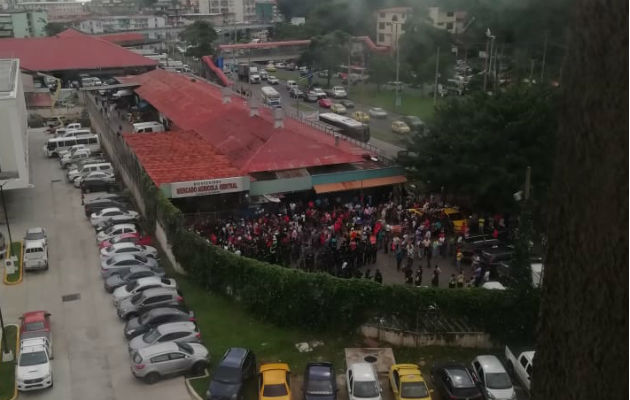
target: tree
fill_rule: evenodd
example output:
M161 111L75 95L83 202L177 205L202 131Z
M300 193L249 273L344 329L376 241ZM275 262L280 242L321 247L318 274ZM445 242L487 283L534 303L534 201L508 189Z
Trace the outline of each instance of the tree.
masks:
M512 87L493 96L480 92L464 97L453 97L437 107L434 118L428 122L429 134L422 136L414 136L409 149L411 155L403 160L413 175L425 183L428 189L437 192L442 191L466 200L477 209L488 211L508 211L516 206L512 195L522 188L526 166L533 166L532 185L532 199L538 202L544 199L549 185L549 172L551 168L554 131L556 126L550 91L536 87Z
M562 75L558 137L552 188L549 205L548 238L538 337L531 388L533 400L605 398L615 400L628 399L628 391L628 207L628 4L627 0L579 0L576 4L568 49ZM601 51L604 42L607 50Z
M53 36L67 29L67 28L66 24L55 22L50 22L46 24L44 28L46 32L47 36Z
M333 71L340 65L347 63L349 48L351 37L345 32L337 30L329 34L315 37L312 39L308 49L303 53L300 60L302 64L311 66L313 70L329 70L328 76L327 85L330 88L330 82Z
M213 27L208 21L199 20L188 26L180 33L180 38L185 41L191 46L186 53L188 56L199 57L214 54L213 42L217 39L217 34Z
M395 63L390 55L374 54L369 61L369 74L368 81L377 85L377 91L380 91L380 86L389 81L393 81L395 76Z

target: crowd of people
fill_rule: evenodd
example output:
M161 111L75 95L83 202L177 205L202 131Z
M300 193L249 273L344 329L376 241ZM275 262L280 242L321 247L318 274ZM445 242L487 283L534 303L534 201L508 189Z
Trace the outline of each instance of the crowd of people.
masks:
M470 232L466 226L461 235L454 235L452 223L442 211L444 204L435 197L422 197L410 196L395 202L391 195L377 202L370 196L343 201L339 198L333 199L326 198L307 201L287 201L272 213L261 209L251 217L214 219L197 216L190 227L213 244L240 255L290 267L296 267L308 271L319 271L346 278L368 278L382 283L383 273L375 266L378 257L392 255L395 260L396 270L402 273L407 284L421 286L424 268L432 268L431 286L439 286L441 269L434 261L438 258L449 259L456 263L460 273L450 276L449 287L462 287L471 284L471 280L465 279L461 264L462 256L460 247L464 236ZM479 220L479 229L484 230L483 220ZM481 279L475 278L474 282L479 283Z

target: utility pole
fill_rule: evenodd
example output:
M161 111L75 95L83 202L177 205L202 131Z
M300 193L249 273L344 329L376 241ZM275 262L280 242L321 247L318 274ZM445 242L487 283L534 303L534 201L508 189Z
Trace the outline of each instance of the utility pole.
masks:
M348 42L347 64L347 84L346 93L348 97L350 93L351 79L350 75L351 73L351 65L350 67L351 59L351 55L352 39L353 38L349 37ZM328 82L330 82L330 75L332 71L330 69L328 72L329 75Z
M7 228L9 239L9 249L12 243L12 239L10 227L7 210L6 207L6 202L4 197L3 186L9 181L6 181L1 184L0 185L0 199L2 200L3 210L5 218L5 222L7 226Z
M542 84L544 77L546 58L547 49L548 45L548 31L546 31L545 34L544 44L543 55L542 59L541 68L540 83Z
M489 50L490 32L489 27L485 35L487 36L485 52L484 69L484 70L483 91L486 92L487 86L487 76L489 60L488 61L489 55Z
M529 165L526 169L525 181L524 194L524 199L526 203L529 199L530 195L531 179L531 168Z
M396 89L395 96L395 109L398 109L401 105L400 91L399 78L399 69L400 65L399 60L399 37L398 32L399 22L395 23L396 31L395 41L396 45L396 66L395 91Z
M439 70L439 63L440 47L437 47L436 62L435 76L434 89L434 106L437 102L438 82Z

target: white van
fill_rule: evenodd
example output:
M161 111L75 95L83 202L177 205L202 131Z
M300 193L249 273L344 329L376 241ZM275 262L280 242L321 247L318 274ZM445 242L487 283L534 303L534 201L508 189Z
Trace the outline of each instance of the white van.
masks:
M48 268L48 251L44 241L29 241L25 244L24 253L23 267L25 271L42 269L47 270Z
M163 132L165 131L164 126L160 123L156 121L150 121L152 122L148 122L134 123L133 126L134 133L142 133L159 132Z
M80 144L84 145L93 153L99 152L101 150L98 136L93 134L87 134L87 135L53 138L49 139L44 149L45 152L48 157L58 157L61 151L69 149L73 146Z
M102 162L101 163L87 164L82 165L79 169L73 169L68 171L67 175L69 182L74 182L75 179L81 176L86 176L89 172L99 171L111 173L113 174L113 168L110 162Z
M292 80L287 80L286 84L286 88L289 92L292 88L298 88L298 85L296 81Z
M81 123L69 123L65 128L66 130L70 130L81 129Z

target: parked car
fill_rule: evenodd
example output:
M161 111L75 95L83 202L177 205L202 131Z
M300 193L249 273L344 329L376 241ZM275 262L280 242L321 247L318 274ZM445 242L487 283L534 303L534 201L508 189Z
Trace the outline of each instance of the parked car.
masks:
M104 287L107 293L112 293L116 289L132 281L142 278L154 276L162 277L164 272L160 269L153 269L141 266L134 266L136 267L131 267L126 271L119 271L109 276L104 282Z
M117 254L110 258L101 261L101 274L103 278L109 277L115 270L127 267L138 266L144 266L152 269L158 267L158 262L154 258L141 256L136 254Z
M23 253L23 267L25 271L36 270L46 270L49 268L48 257L48 250L45 240L33 240L25 243Z
M118 189L117 183L108 178L100 177L96 177L90 178L86 177L81 181L80 186L82 193L88 193L98 191L105 191L110 192Z
M151 309L161 307L176 307L180 308L184 307L184 300L178 291L172 289L158 288L154 288L146 290L120 302L117 307L117 313L120 319L126 320L130 318L141 314Z
M525 388L528 392L530 390L531 376L533 368L533 360L536 352L528 348L521 349L511 348L507 346L505 348L505 356L507 360L507 365L508 369Z
M290 370L288 364L284 363L269 363L260 365L259 383L258 386L259 400L291 400Z
M471 362L472 368L486 393L487 399L500 400L513 400L517 397L508 373L497 357L493 355L479 355Z
M382 400L382 390L379 383L378 377L372 365L373 364L365 363L355 363L351 364L346 372L346 381L349 399L350 400L364 400L368 399L377 400Z
M138 254L144 257L158 258L158 253L156 248L150 246L146 246L140 245L130 242L122 242L107 247L100 250L100 254L101 258L109 258L117 254Z
M389 373L389 383L394 396L394 400L431 400L431 396L419 367L414 364L395 364L390 366Z
M60 166L64 169L68 167L68 166L81 160L87 159L91 157L92 155L91 151L87 148L82 148L84 149L79 149L73 152L65 154L64 156L59 159Z
M382 119L387 118L387 113L383 108L377 107L373 107L368 110L369 115L374 118L377 118Z
M331 90L332 97L338 98L340 98L338 99L347 97L347 93L344 87L340 86L334 86Z
M402 134L407 134L411 131L410 130L409 126L402 121L398 120L392 122L391 126L391 130L395 133Z
M85 206L92 205L105 200L121 202L122 203L129 203L129 198L126 196L119 193L103 193L99 194L90 200L85 200L84 203Z
M307 364L304 374L303 392L304 400L336 400L337 396L336 374L333 365L329 362L311 362Z
M321 98L318 100L318 104L320 107L327 108L331 108L332 104L333 104L331 100L327 98Z
M151 236L145 235L141 235L138 231L131 233L124 233L116 236L110 239L99 242L99 249L105 248L111 245L119 243L123 243L127 242L136 244L141 245L152 245L152 240Z
M41 227L35 227L27 229L24 239L24 243L25 247L29 242L43 242L44 245L47 245L47 239L46 230Z
M53 385L52 367L50 360L50 355L45 344L45 338L36 338L32 339L28 339L21 344L18 358L15 370L15 378L18 391L28 391L48 388Z
M109 220L124 219L135 219L139 218L139 213L135 211L131 210L125 210L118 208L113 207L103 209L95 213L91 214L90 219L90 223L94 226L98 225L98 224Z
M256 375L256 361L254 353L248 349L240 348L228 348L218 365L214 370L206 395L206 400L221 400L226 399L243 400L243 387L245 382Z
M50 357L53 357L52 346L53 340L50 319L51 314L46 311L39 310L24 313L20 318L20 338L24 339L40 337L45 337L48 341L50 345Z
M355 106L354 102L350 100L346 99L344 99L339 102L345 107L348 108L354 108Z
M113 207L118 208L122 210L126 210L130 208L130 204L127 202L123 202L114 200L106 199L100 199L100 200L85 204L84 207L86 216L89 218L91 214L96 213L104 209Z
M196 321L193 311L187 311L176 308L166 307L161 307L152 309L136 317L130 318L126 323L124 329L124 334L127 340L129 340L137 336L145 333L156 326L167 323L187 321L194 322Z
M102 231L98 232L97 237L97 242L104 242L114 238L115 237L124 234L134 233L137 234L138 230L135 224L119 224L111 227Z
M274 85L278 85L279 83L279 82L278 78L272 75L269 75L267 81L269 84Z
M172 322L159 325L142 335L137 336L129 341L128 348L130 354L140 349L156 344L160 343L177 341L179 343L185 343L190 342L199 344L201 335L195 323L190 321L183 321L181 322Z
M433 382L435 389L443 399L464 400L482 400L484 397L475 379L468 369L463 364L453 363L446 363L444 364L438 364L434 366L431 373Z
M342 104L338 103L333 103L330 108L334 113L343 115L346 114L347 110L346 109Z
M146 383L153 384L163 377L168 376L191 372L196 375L200 374L208 367L209 361L208 362L209 355L208 351L201 343L191 343L165 342L143 348L133 352L131 355L132 364L131 369L133 374L136 378L143 379Z
M155 277L147 277L134 280L114 290L113 295L113 301L115 306L121 301L145 290L153 288L166 288L177 289L177 284L174 278Z
M92 180L96 180L100 179L111 184L115 184L116 180L115 176L110 172L102 171L93 171L84 176L82 175L77 176L72 182L73 182L74 187L80 188L82 183L85 179Z
M370 115L362 111L355 111L352 115L353 118L358 121L365 124L369 123L370 119Z
M514 252L514 248L512 245L498 244L491 247L487 247L481 251L481 262L486 265L490 266L497 263L501 261L507 261L512 259Z
M112 218L109 220L103 221L94 226L95 231L97 234L108 229L113 226L123 224L132 224L136 226L136 229L140 229L137 225L137 219L133 217L127 216L118 216Z

